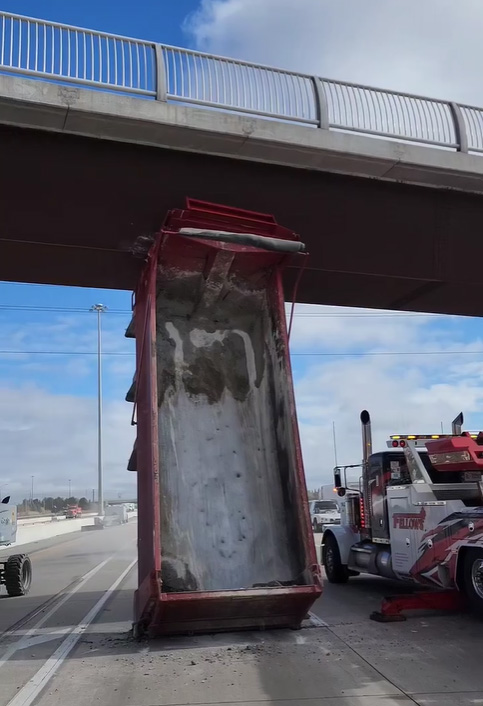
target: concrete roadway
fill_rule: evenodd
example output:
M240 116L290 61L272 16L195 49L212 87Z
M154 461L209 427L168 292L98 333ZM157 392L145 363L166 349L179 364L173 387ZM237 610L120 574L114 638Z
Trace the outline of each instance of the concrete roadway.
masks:
M167 639L145 643L134 642L128 636L135 579L136 528L134 523L98 532L85 532L36 545L33 555L34 581L29 597L0 600L0 706L63 706L72 702L79 706L188 706L228 705L247 706L402 706L415 703L424 706L476 705L483 703L483 671L480 667L483 643L481 624L468 615L417 615L404 623L380 624L369 621L368 614L378 606L382 596L400 589L383 579L358 577L345 586L329 586L303 630Z

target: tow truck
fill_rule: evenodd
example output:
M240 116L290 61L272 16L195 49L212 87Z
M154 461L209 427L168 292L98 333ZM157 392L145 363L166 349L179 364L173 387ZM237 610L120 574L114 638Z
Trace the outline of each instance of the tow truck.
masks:
M462 432L463 414L459 414L452 423L452 434L394 435L387 441L388 451L372 453L371 417L365 409L361 414L363 449L363 463L334 468L334 481L340 498L341 522L339 526L324 527L322 543L322 559L328 581L332 583L346 583L351 576L366 573L415 584L430 590L384 600L380 611L370 615L375 620L403 620L402 610L425 607L445 609L467 606L483 617L483 433ZM349 487L347 480L348 469L360 469L359 488Z

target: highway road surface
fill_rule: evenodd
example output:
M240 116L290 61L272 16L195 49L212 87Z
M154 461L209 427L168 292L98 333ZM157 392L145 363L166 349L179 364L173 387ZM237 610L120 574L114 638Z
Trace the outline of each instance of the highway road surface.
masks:
M166 639L149 642L136 642L129 636L133 592L135 585L136 527L134 521L128 525L56 538L35 545L33 554L34 582L28 597L0 599L0 706L65 706L70 703L80 706L229 706L404 706L411 704L426 706L478 706L483 703L483 671L480 666L483 649L483 625L468 615L417 615L402 623L382 624L371 622L368 617L385 594L400 591L400 587L383 579L358 577L345 586L329 586L301 631L277 631Z

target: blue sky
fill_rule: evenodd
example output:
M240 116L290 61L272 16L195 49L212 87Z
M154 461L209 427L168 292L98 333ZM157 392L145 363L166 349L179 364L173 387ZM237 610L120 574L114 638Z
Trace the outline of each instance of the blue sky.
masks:
M5 0L1 8L16 13L181 46L186 46L337 78L483 105L478 53L483 25L483 5L465 0L471 21L461 13L455 3L428 0L423 4L410 0L399 8L382 0L338 0L163 0L65 2L60 0ZM104 342L105 448L106 487L111 494L132 495L135 478L124 470L134 436L130 423L131 406L123 400L134 370L133 342L124 338L131 302L130 293L0 283L0 351L21 351L13 354L0 353L0 438L4 464L0 484L7 484L15 499L28 495L31 475L35 475L38 496L68 487L65 480L72 477L73 492L81 495L96 482L96 316L88 311L98 301L110 310L103 317ZM333 457L332 420L336 423L339 460L350 463L360 459L358 416L361 407L369 407L374 417L377 444L392 432L436 431L463 409L471 428L483 427L483 326L480 320L321 308L298 307L291 343L300 423L308 484L312 487L329 481ZM417 10L419 27L414 27L413 16ZM440 40L451 32L452 43Z
M15 13L117 34L179 46L188 46L187 36L182 27L186 17L198 7L198 0L141 0L135 3L124 0L115 1L111 0L86 0L82 2L65 2L61 0L43 0L41 4L35 0L11 0L2 3L2 10Z
M96 390L97 356L97 315L90 311L92 304L101 303L107 306L107 312L102 315L104 370L103 388L107 397L119 396L119 370L128 370L131 375L134 369L134 344L132 340L124 338L123 334L130 320L131 296L129 292L8 283L2 282L0 287L0 379L4 382L20 377L24 380L37 380L37 375L41 376L42 386L52 393L92 396ZM4 351L36 351L32 355L18 354L6 355ZM58 355L62 352L72 352L72 355Z

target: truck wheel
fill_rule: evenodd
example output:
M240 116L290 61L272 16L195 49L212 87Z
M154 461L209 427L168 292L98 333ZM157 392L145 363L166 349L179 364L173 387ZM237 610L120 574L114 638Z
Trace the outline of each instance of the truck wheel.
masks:
M317 533L321 531L320 525L318 524L316 519L314 519L313 522L313 529L314 533Z
M10 556L5 563L4 568L5 584L8 595L12 597L26 595L30 589L32 577L32 567L30 558L26 555L21 554Z
M463 588L471 608L471 609L481 617L483 617L483 550L474 548L467 551L464 558L463 576L464 576Z
M347 566L343 565L341 561L339 548L336 539L332 534L328 534L324 539L323 545L322 558L326 575L329 582L338 584L347 582L349 578L349 571Z

